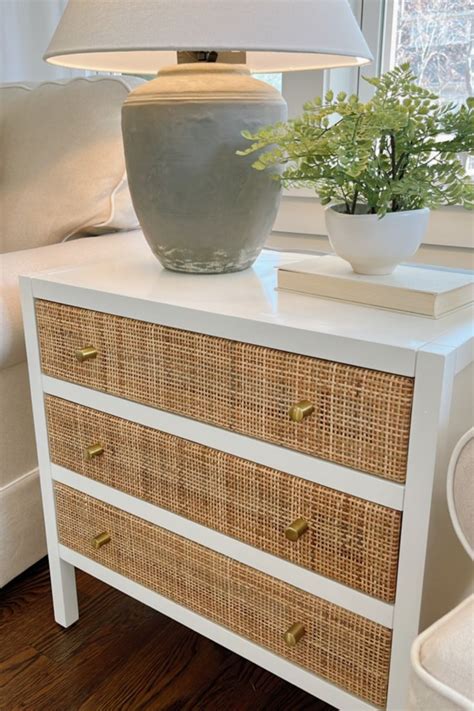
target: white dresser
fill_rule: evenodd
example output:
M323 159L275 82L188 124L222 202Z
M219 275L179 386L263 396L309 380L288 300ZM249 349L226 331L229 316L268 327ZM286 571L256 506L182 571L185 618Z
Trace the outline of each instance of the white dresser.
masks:
M252 270L228 276L189 276L163 271L140 236L131 238L128 250L113 251L108 267L91 265L22 278L21 287L56 621L67 628L78 619L74 569L80 568L247 658L340 709L405 708L411 643L419 630L462 598L470 582L469 562L450 528L444 492L446 466L455 439L470 427L472 416L472 315L467 309L437 321L274 291L277 265L300 257L265 252Z

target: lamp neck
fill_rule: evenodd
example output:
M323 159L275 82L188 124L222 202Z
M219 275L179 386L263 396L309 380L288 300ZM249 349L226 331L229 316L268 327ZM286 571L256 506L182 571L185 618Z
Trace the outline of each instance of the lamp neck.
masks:
M182 51L178 52L178 64L204 63L235 64L246 64L246 52L235 52L225 51L219 52L212 50L207 51Z
M197 61L200 62L214 63L217 62L218 57L218 53L215 51L209 51L205 52L203 51L201 52L197 52Z

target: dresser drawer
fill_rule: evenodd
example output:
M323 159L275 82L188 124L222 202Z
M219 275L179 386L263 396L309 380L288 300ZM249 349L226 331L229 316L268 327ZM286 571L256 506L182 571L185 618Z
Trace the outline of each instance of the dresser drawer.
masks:
M385 705L392 631L378 624L291 586L195 543L62 485L55 485L58 530L61 543L84 555L261 645L378 706ZM283 635L294 623L302 623L305 633L295 646L287 646ZM98 548L94 547L105 541L111 540Z
M413 379L405 377L152 324L46 301L36 301L36 310L43 372L49 375L202 421L399 482L405 481L413 392ZM307 400L311 407L297 411L302 421L290 421L289 408ZM88 351L82 351L84 360L77 360L79 350L91 347Z
M393 602L395 597L401 516L399 512L198 444L54 397L46 396L46 405L51 459L54 463L178 514L388 602ZM301 519L308 525L295 527L287 534L298 540L289 540L285 534L292 523ZM99 444L100 450L89 449Z

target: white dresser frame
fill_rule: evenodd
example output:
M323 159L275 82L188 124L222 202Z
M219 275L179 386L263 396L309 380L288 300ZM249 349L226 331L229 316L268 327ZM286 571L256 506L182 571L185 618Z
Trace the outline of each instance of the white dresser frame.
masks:
M77 567L241 655L341 710L356 711L374 707L315 675L58 543L53 486L55 480L106 502L393 629L392 652L387 710L405 710L409 678L411 645L419 630L466 595L470 574L469 564L449 527L443 486L450 452L456 440L471 424L465 420L472 391L473 338L464 324L441 338L416 349L344 339L335 335L317 334L280 323L261 322L170 305L108 292L66 283L51 276L21 277L21 291L51 575L55 620L66 628L79 618L74 571ZM42 375L34 309L34 298L50 300L165 325L416 377L406 486L402 485L175 415ZM176 515L56 465L50 462L43 397L46 393L171 433L342 491L403 511L403 520L396 601L393 606ZM435 544L441 528L445 552L436 547L424 567L429 544ZM446 584L440 585L440 565Z

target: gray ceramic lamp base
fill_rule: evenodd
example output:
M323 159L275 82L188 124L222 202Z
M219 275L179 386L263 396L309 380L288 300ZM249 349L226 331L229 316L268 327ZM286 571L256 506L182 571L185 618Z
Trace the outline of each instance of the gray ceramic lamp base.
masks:
M199 63L178 65L162 70L156 79L140 87L130 94L123 107L122 122L127 170L132 200L145 236L152 250L164 267L176 271L199 273L217 273L237 271L250 267L259 254L276 218L280 197L280 188L269 172L258 172L251 168L255 155L243 158L236 155L236 151L248 147L249 143L240 135L243 130L257 131L262 127L287 118L287 106L280 93L266 83L253 79L247 69L240 65Z

